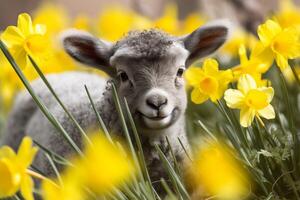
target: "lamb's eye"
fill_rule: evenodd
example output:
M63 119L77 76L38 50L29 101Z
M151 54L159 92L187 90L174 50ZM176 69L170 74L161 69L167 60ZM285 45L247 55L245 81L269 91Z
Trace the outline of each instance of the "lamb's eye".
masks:
M119 75L120 80L123 82L129 81L127 80L129 79L127 74L125 73L127 72L120 72Z
M177 72L177 77L182 77L184 72L184 68L179 68Z

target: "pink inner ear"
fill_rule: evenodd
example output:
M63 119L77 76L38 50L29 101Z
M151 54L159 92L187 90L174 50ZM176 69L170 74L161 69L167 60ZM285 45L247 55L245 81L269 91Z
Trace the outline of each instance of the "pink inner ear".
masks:
M79 37L69 37L64 40L64 42L65 46L69 46L71 48L66 48L66 51L75 59L83 63L84 63L92 65L99 65L97 64L104 65L108 65L107 60L106 62L105 56L101 55L101 52L97 51L97 47L94 41L92 40L87 39L83 39Z
M198 39L198 41L193 48L192 47L191 53L188 59L195 59L203 57L208 55L212 53L220 47L226 40L226 39L228 32L227 28L223 27L215 27L213 28L209 28L201 33Z

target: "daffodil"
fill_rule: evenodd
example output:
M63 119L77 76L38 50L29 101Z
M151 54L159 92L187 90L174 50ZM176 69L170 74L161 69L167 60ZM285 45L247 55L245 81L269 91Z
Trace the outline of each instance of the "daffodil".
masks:
M232 70L219 70L217 61L213 59L205 59L202 69L194 67L187 70L185 76L188 82L193 88L191 95L191 99L195 104L200 104L209 99L214 102L215 102L221 98L228 85L232 79Z
M194 161L193 165L191 169L191 174L194 182L195 182L209 195L220 199L237 200L242 198L246 196L250 189L250 184L247 173L243 168L241 164L235 157L236 156L233 150L226 146L218 142L210 141L202 147L195 155Z
M33 181L29 174L31 172L27 169L31 164L37 152L37 148L32 146L32 141L29 137L25 137L22 141L17 154L9 147L5 146L0 149L0 172L1 176L0 187L0 198L8 197L14 195L19 189L23 197L27 200L33 200L33 188L34 186Z
M8 47L17 63L23 68L29 65L30 63L28 56L29 55L35 59L35 60L39 61L47 56L48 52L49 42L45 36L46 32L46 27L42 25L38 24L33 24L29 15L25 13L19 15L18 19L18 23L17 27L15 26L10 26L1 34L1 39Z
M253 52L250 56L250 58L248 58L246 50L246 47L242 44L239 49L240 63L238 66L232 68L233 73L234 77L234 80L238 80L240 76L245 74L249 74L255 79L256 83L260 86L265 86L267 85L267 81L261 79L261 75L267 71L270 67L272 63L271 64L270 59L265 59L261 58L258 56L253 56Z
M90 19L85 15L80 15L76 17L73 23L73 27L80 30L84 30L87 31L91 30Z
M295 76L291 68L292 67L287 67L283 72L283 74L285 78L289 84L293 84L296 81ZM295 70L296 73L299 79L300 79L300 66L299 64L294 66Z
M97 195L104 195L109 192L127 182L133 176L135 172L133 164L131 160L122 149L112 143L98 133L98 134L91 137L91 143L87 143L84 152L84 157L76 158L72 159L73 166L66 169L62 174L61 183L54 184L48 180L44 181L42 185L43 195L45 200L52 200L59 196L61 200L67 200L71 199L78 200L82 200L86 198L88 190Z
M98 194L104 194L110 191L115 187L117 187L131 178L135 171L132 163L130 159L124 153L121 149L111 143L104 137L98 134L91 138L92 145L87 145L85 152L85 159L75 162L77 168L76 173L81 174L81 179L84 184L93 191Z
M255 51L256 55L261 54L260 56L265 55L265 60L269 59L271 54L272 61L275 58L277 64L281 69L281 70L285 69L288 65L288 59L294 59L300 56L300 38L299 31L295 27L283 28L276 22L272 20L267 20L266 22L258 27L258 34L260 41L257 45Z
M246 49L252 49L256 43L257 41L257 40L253 35L246 32L240 28L238 29L234 30L232 35L229 39L219 51L223 53L222 57L223 56L225 55L231 57L229 58L234 58L238 57L239 49L241 45L244 45Z
M274 94L274 89L271 87L258 87L255 81L251 75L246 74L241 76L238 81L238 89L229 89L225 91L224 99L226 100L228 107L236 109L240 109L240 124L244 127L249 127L256 116L263 125L261 118L271 119L275 118L275 114L274 109L270 103L272 101Z
M278 22L281 26L281 27L286 28L292 27L294 26L298 28L300 32L300 9L294 4L292 0L280 0L279 3L279 10L276 14L275 12L274 20Z
M203 25L206 21L205 17L202 16L197 13L191 13L181 22L180 23L180 27L178 31L178 34L188 34L192 32L198 28L199 28L199 26Z
M147 19L129 10L114 6L116 7L110 7L104 10L100 15L97 24L97 29L99 33L99 36L103 38L111 41L115 41L120 39L123 36L129 31L135 29L146 29L151 27L151 22Z
M43 181L42 186L42 191L43 199L46 200L53 200L58 198L58 196L60 200L83 200L85 199L85 195L83 189L84 186L79 184L81 184L79 180L80 180L75 172L71 169L61 176L62 185L59 185L59 183L55 184L51 181L47 180Z
M54 4L49 3L45 3L47 4L44 4L36 10L33 16L34 16L34 20L33 20L35 24L44 24L47 28L47 33L53 35L58 33L64 30L69 24L69 18L66 13L64 9Z
M167 33L174 34L178 34L179 27L178 16L178 10L176 6L177 5L171 4L169 5L167 5L163 14L160 18L155 21L154 22L154 26L167 32Z

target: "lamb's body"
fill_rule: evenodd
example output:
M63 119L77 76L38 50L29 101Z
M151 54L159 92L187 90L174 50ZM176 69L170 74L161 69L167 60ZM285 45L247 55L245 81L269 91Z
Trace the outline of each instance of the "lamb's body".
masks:
M121 99L126 98L132 115L135 121L143 145L146 161L152 180L157 181L166 175L153 144L159 144L166 155L170 156L166 138L168 137L179 163L184 163L186 156L178 140L180 138L185 148L189 149L185 128L185 112L187 104L187 100L183 74L184 69L196 60L211 53L223 44L227 36L228 29L222 25L211 25L197 30L185 37L176 38L157 30L133 32L114 44L98 39L87 33L73 30L64 35L63 43L66 51L76 60L89 65L96 66L107 73L116 84L116 88ZM88 131L100 127L84 88L86 84L98 110L101 115L109 131L122 137L123 135L113 100L111 85L107 84L107 80L98 76L85 73L69 73L46 76L62 101L84 130ZM8 124L5 142L16 149L25 133L47 148L63 156L67 156L72 153L72 149L54 127L39 110L27 92L23 92L17 99ZM40 79L31 84L37 94L77 144L81 146L81 136L77 128L53 97ZM53 174L51 166L41 151L33 164L47 174Z
M94 132L91 130L99 129L100 125L93 110L84 87L87 86L97 109L101 114L103 120L110 130L115 132L121 130L117 118L117 114L111 99L111 91L106 79L97 75L80 72L67 72L67 73L47 75L47 78L63 103L72 114L84 130L88 132ZM27 91L23 91L17 97L14 108L11 114L6 133L5 144L9 145L16 149L25 133L43 146L60 155L67 157L73 152L70 146L39 109ZM71 135L73 139L80 147L82 142L80 134L77 128L51 94L41 79L32 82L32 86L35 92L41 99L49 110L59 121L67 132ZM162 167L157 170L158 160L158 155L153 152L153 143L161 143L163 148L167 146L164 141L166 134L151 140L146 139L142 140L144 149L147 159L148 166L150 167L151 175L154 180L158 180L162 175ZM33 164L33 165L48 175L53 175L54 171L41 150ZM179 128L177 133L168 136L173 138L173 135L180 138L185 144L187 141L185 135L184 128ZM183 149L179 147L177 138L174 138L175 142L173 146L177 152L177 156L180 160L184 154ZM169 150L165 149L166 153ZM181 126L184 124L177 124ZM100 112L105 111L106 113Z

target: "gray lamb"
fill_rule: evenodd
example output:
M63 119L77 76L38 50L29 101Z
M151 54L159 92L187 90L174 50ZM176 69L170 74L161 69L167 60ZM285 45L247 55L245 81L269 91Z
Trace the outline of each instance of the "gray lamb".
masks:
M62 101L85 131L99 128L97 119L84 88L85 84L88 88L96 106L110 132L122 137L122 130L112 96L112 87L110 83L112 79L116 84L117 91L121 99L126 98L142 141L146 160L152 181L156 181L166 176L153 144L159 144L165 153L169 155L165 138L168 137L178 160L182 164L185 159L185 154L177 139L180 138L186 148L190 149L186 134L185 125L185 113L187 102L185 83L183 76L184 70L197 60L212 53L220 47L227 39L229 30L227 24L218 22L201 27L188 35L180 37L174 37L155 29L130 32L119 41L114 44L97 38L85 32L77 30L69 30L63 34L62 43L67 53L76 60L84 64L93 66L107 73L111 77L106 79L97 75L84 72L71 72L48 75L47 78ZM28 92L24 91L18 95L9 119L4 143L16 149L20 143L21 139L27 134L42 145L63 156L71 155L72 149L55 128L46 118L32 99ZM77 144L81 145L81 136L79 131L50 93L40 78L32 83L32 87L51 112L55 116ZM54 173L48 161L41 150L34 162L34 166L48 175L53 175Z

